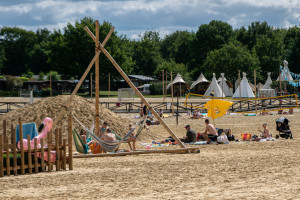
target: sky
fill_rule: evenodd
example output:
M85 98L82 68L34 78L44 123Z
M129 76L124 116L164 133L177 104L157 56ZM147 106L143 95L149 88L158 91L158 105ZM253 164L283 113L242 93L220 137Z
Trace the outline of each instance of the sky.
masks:
M197 31L198 27L202 24L207 24L212 20L220 20L229 23L234 28L246 27L254 21L266 21L270 26L286 28L300 24L300 0L100 0L96 1L86 0L0 0L0 26L17 26L25 29L34 31L39 28L47 28L51 30L58 29L63 29L67 23L73 23L85 17L90 17L101 22L105 20L112 23L119 35L126 35L132 39L138 39L143 32L150 30L155 30L159 31L162 37L177 30Z

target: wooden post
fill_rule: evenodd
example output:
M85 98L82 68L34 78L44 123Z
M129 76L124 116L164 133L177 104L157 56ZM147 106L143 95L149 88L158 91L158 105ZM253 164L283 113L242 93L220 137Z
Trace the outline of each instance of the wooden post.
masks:
M13 143L12 141L13 147L13 172L16 177L17 174L17 155L16 150L17 152L16 139L16 132L13 128L12 122L11 124L11 129L12 139Z
M167 125L160 117L157 113L151 106L148 102L135 86L124 72L116 62L113 58L101 44L100 43L100 48L101 50L112 63L122 76L127 82L130 86L140 98L148 108L151 112L158 120L162 125L169 133L182 148L186 148L184 144L181 141Z
M89 64L86 70L82 76L80 80L76 86L68 100L65 103L60 112L57 116L53 124L53 128L55 127L61 118L64 114L71 103L74 97L81 85L83 81L84 81L90 70L94 64L95 61L99 56L101 52L100 50L93 58ZM102 46L106 46L105 45L110 37L114 30L114 27L112 27L109 32L102 44ZM85 30L90 32L87 33L91 33L87 27L85 27ZM92 33L92 39L95 40L95 38Z
M30 135L27 135L28 147L28 153L27 151L28 155L28 170L29 174L32 174L32 163L31 148L31 141L30 143L31 140Z
M56 129L55 132L55 140L56 154L56 171L59 171L60 169L60 161L59 146L59 140L58 133L58 129Z
M69 155L69 170L73 170L72 156L73 152L72 151L72 117L73 116L69 115L68 124L68 139Z
M110 98L110 74L109 72L109 77L108 90L108 98Z
M95 114L96 118L95 122L96 132L96 136L100 137L99 126L100 128L99 110L99 89L100 91L99 84L99 55L95 61ZM99 21L97 20L96 19L95 24L96 39L95 44L95 54L96 54L100 51L99 48ZM72 157L72 155L69 156Z
M91 100L93 100L93 90L92 77L93 73L90 73L90 80L91 94Z
M165 102L165 94L164 81L164 70L162 70L162 81L163 85L162 83L163 95L163 102Z
M50 87L50 95L52 98L52 82L51 71L51 69L49 73Z
M3 162L3 135L0 135L0 153L1 151L0 156L0 177L3 177L4 176L4 172L3 167L4 169Z
M179 115L178 111L179 101L179 94L177 90L177 105L176 118L176 125L178 125L178 119Z
M63 139L63 170L66 170L66 150L67 152L66 145L66 139Z
M61 148L63 144L62 133L62 128L59 128L59 145L60 151L59 149L60 158L62 158L63 154L62 152L64 150L62 149ZM60 167L61 169L63 164L61 160L63 159L60 159Z
M173 98L173 83L172 74L172 70L171 72L171 87L172 101L172 115L174 115L174 111Z
M40 140L41 144L41 164L42 172L45 172L45 167L44 152L44 139L43 138Z
M37 138L34 138L34 165L35 173L38 173L38 164L37 149Z
M165 83L166 81L165 86L165 95L167 99L167 76L168 72L166 70L166 78Z
M239 98L241 98L241 83L240 70L239 71L239 75L238 73L239 77Z
M48 171L51 172L52 170L51 155L51 151L52 141L51 137L52 131L51 131L47 134L48 146L47 154L48 166Z
M280 96L282 96L282 88L281 75L281 70L279 70L279 75L280 89Z
M255 91L255 105L256 115L257 113L257 94L256 89L257 91L256 77L256 70L254 70L254 77Z
M20 141L21 157L21 174L23 175L25 174L24 159L24 153L23 138L23 133L22 126L22 122L21 118L18 119L19 125L19 137Z
M6 168L7 176L10 176L10 160L9 156L10 150L9 146L8 137L5 137L4 139L5 143L6 157ZM2 153L1 151L0 153Z
M5 139L7 135L6 132L6 123L7 125L5 118L3 121L3 136Z

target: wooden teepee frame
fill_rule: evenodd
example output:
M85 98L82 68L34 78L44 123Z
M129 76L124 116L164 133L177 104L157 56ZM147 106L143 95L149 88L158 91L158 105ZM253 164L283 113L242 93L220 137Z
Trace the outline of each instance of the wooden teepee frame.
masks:
M141 100L148 108L151 112L158 120L168 132L175 140L179 144L181 148L186 148L184 144L181 141L167 125L151 106L148 102L135 86L113 58L104 47L114 30L114 26L111 29L102 43L102 45L99 41L99 22L97 19L95 22L96 32L96 36L90 31L88 27L84 27L85 30L95 42L95 55L88 66L74 90L55 120L53 126L56 126L58 122L68 108L79 88L89 72L95 62L95 90L96 90L95 97L96 101L95 102L96 114L95 112L96 120L95 124L98 128L100 124L99 121L99 56L102 51L126 81L139 97ZM98 132L95 133L98 134Z

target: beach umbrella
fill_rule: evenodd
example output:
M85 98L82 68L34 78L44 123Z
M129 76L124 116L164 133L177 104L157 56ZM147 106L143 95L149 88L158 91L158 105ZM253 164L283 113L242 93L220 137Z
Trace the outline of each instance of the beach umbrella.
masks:
M213 99L209 101L204 105L205 109L207 109L207 116L212 118L213 119L220 117L226 114L228 110L233 103L234 102L222 100L217 99Z

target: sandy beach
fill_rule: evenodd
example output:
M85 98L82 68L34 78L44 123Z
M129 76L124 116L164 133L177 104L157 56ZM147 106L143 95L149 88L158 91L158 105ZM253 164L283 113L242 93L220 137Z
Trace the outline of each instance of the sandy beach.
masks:
M300 160L299 149L300 113L297 109L293 115L284 116L291 121L290 125L294 136L292 140L282 140L270 142L232 142L226 145L200 145L201 154L166 154L144 155L100 158L74 158L74 171L65 171L6 177L0 179L0 199L281 199L300 199ZM240 133L246 133L257 134L263 122L267 122L273 136L277 135L275 119L282 117L277 115L259 116L246 116L239 115L229 115L216 119L216 126L222 128L231 128L236 138L240 139ZM204 119L192 120L182 116L177 126L175 117L163 118L179 138L185 135L184 124L190 124L192 128L199 132L204 130ZM160 141L170 135L159 125L150 127L150 132L143 130L137 143ZM123 114L122 117L127 118L131 121L136 121L133 114ZM145 149L143 145L138 145L138 149ZM122 144L122 148L128 148L127 144Z

